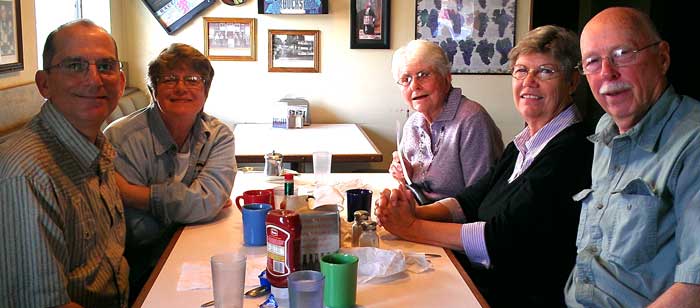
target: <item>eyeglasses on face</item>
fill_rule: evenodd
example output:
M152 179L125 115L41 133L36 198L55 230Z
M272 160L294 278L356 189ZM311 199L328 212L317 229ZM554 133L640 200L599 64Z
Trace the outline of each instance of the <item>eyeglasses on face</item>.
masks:
M197 88L202 86L205 80L202 76L185 76L181 77L173 75L163 75L158 78L158 84L166 87L170 87L170 88L174 87L182 80L184 85L189 88Z
M523 65L514 65L511 72L512 77L518 80L524 80L529 74L534 72L536 78L541 81L548 80L554 78L558 76L560 71L554 66L550 65L541 65L535 68L529 68Z
M422 82L428 78L433 74L427 71L419 71L419 72L414 75L416 76L412 76L407 74L401 76L396 82L398 84L404 87L406 87L410 86L413 81L420 82Z
M608 56L604 57L596 55L585 58L578 67L580 72L585 75L598 73L601 70L603 61L606 59L613 65L617 67L629 66L636 63L637 54L644 50L660 44L662 41L658 41L634 50L624 47L614 49Z
M85 75L89 70L90 65L95 65L97 72L103 76L112 76L117 75L122 68L122 64L120 61L112 59L100 59L92 62L82 58L77 57L75 58L67 58L54 65L47 67L44 71L58 70L64 73L79 76Z

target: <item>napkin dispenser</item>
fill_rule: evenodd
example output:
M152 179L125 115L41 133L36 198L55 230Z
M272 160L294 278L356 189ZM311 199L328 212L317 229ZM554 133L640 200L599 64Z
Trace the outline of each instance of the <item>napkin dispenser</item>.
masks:
M340 247L340 218L337 206L331 205L323 206L311 210L298 211L302 226L301 231L301 270L320 270L320 261L321 257L327 254L336 253Z
M306 99L300 98L283 98L278 101L273 109L273 127L286 128L301 128L299 124L306 126L310 125L311 121L309 103ZM296 123L297 118L301 118Z

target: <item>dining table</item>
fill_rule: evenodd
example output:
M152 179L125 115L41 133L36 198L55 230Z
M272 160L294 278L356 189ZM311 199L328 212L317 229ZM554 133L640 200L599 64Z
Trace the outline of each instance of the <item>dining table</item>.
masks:
M132 307L197 307L213 299L211 281L200 281L199 286L193 289L191 281L210 277L209 261L213 255L242 250L248 257L247 276L257 274L258 270L264 269L259 260L264 260L267 252L265 246L250 247L243 244L242 217L236 205L223 209L214 221L184 226L176 232ZM380 248L408 253L414 252L438 255L428 258L431 268L422 272L404 272L358 284L357 291L356 307L489 307L451 250L439 247L402 240L379 228ZM339 191L351 188L366 188L372 191L372 208L380 192L386 188L396 188L399 184L387 173L332 173L323 184ZM283 185L280 178L267 176L260 172L248 172L238 171L230 198L241 195L245 191L255 189L268 189ZM313 174L302 173L295 176L294 183L301 193L311 194L317 187ZM245 297L243 307L258 307L265 297L251 298ZM249 283L247 278L245 289L253 288L257 283ZM345 217L343 205L340 215L342 224ZM201 273L193 275L192 268L198 268ZM189 282L190 288L182 288Z
M263 163L265 154L274 152L283 154L283 162L292 164L291 168L300 172L304 172L304 163L312 162L313 152L320 151L330 152L333 156L333 163L358 162L382 162L382 153L361 127L360 125L352 123L328 124L313 124L296 129L276 128L270 123L237 123L234 128L236 159L239 164L254 163Z

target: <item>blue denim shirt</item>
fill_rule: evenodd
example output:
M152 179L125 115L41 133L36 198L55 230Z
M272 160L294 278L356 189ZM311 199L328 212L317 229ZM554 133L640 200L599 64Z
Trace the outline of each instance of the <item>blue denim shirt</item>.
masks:
M595 145L592 173L592 187L577 194L574 199L583 201L576 242L578 255L575 267L568 280L565 292L568 307L644 307L652 302L676 282L700 284L700 101L676 94L673 87L669 87L638 124L622 135L609 115L604 115L598 124L595 135L588 137Z
M215 218L230 195L234 181L236 170L233 133L229 127L217 119L202 112L195 123L189 139L190 153L189 163L184 177L181 182L173 181L176 157L178 150L158 111L158 107L154 103L119 120L106 127L105 133L117 151L118 155L114 163L117 170L131 184L146 185L151 188L149 212L126 207L127 237L127 246L147 244L158 239L165 228L175 223L193 223L210 221Z

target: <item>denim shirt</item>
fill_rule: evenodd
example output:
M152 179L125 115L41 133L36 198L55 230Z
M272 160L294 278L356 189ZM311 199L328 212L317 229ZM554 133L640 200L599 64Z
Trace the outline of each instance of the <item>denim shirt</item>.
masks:
M700 284L700 167L700 101L676 94L673 87L669 87L638 124L622 135L609 115L602 116L594 135L588 138L595 144L592 172L592 187L574 196L574 200L583 200L576 242L578 254L575 267L568 280L565 292L568 307L644 307L652 302L676 282Z
M191 223L206 222L215 218L230 195L236 172L236 164L234 152L234 137L230 128L219 120L201 111L189 137L190 157L186 173L181 182L173 181L178 149L163 121L156 105L153 104L113 123L104 132L112 143L118 154L115 164L117 170L129 183L149 186L151 190L150 197L149 212L126 207L127 233L128 246L135 245L144 245L157 239L165 228L175 223Z

